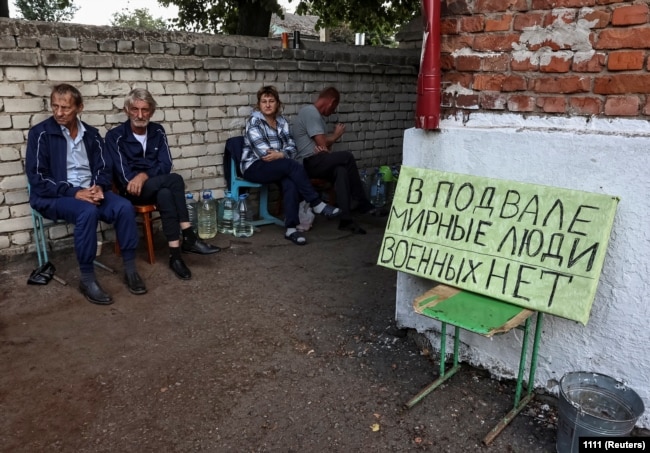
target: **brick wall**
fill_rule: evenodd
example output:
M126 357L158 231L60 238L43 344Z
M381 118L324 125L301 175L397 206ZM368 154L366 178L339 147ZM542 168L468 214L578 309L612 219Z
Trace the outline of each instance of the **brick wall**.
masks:
M442 38L441 53L443 76L443 105L449 106L442 111L447 114L462 110L477 110L579 116L647 117L650 113L650 61L648 57L650 46L650 9L646 0L447 0L443 5L441 25Z
M302 49L281 49L279 40L171 32L150 32L69 24L52 24L0 19L0 256L8 257L34 250L24 168L25 141L30 127L49 116L49 95L52 84L68 81L81 89L86 104L81 118L104 132L125 119L121 111L124 96L134 87L147 87L161 106L153 119L165 125L174 155L175 170L185 178L189 190L215 189L218 197L225 186L222 159L225 139L240 134L245 120L256 100L255 93L262 84L274 84L280 91L286 115L290 117L303 105L312 101L319 90L329 85L336 85L343 94L338 112L329 120L347 123L347 131L337 148L353 151L362 168L401 162L403 132L412 126L419 55L417 51L356 47L305 41ZM71 247L71 226L55 225L47 230L53 248ZM112 229L102 226L102 233L108 241L112 236Z

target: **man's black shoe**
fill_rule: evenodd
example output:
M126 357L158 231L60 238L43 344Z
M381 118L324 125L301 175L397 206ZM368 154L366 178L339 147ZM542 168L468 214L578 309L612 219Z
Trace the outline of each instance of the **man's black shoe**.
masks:
M198 239L191 245L184 241L181 246L183 253L192 253L196 254L205 255L216 253L220 251L220 247L209 244L199 239Z
M191 279L191 272L189 268L185 264L182 259L176 259L170 256L169 267L174 271L178 278L183 280L187 280Z
M127 285L129 291L133 294L138 295L144 294L148 291L143 281L137 272L131 273L125 273L124 280Z
M99 285L96 281L87 284L80 282L79 288L82 294L92 303L102 305L108 305L113 303L111 296L106 293Z

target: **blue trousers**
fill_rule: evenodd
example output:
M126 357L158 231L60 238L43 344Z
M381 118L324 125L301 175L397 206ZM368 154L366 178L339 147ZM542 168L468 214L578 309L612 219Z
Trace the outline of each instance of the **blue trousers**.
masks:
M139 238L133 205L128 200L110 191L105 191L102 203L97 206L87 202L70 197L52 198L48 207L41 212L43 216L52 220L63 220L74 225L74 243L75 251L81 272L89 273L94 271L93 262L96 258L97 248L97 230L98 222L102 221L114 225L124 261L134 260Z
M294 228L300 223L299 214L299 207L300 201L304 199L311 206L317 206L321 201L319 195L314 189L304 168L301 164L292 159L285 158L266 162L259 160L254 162L244 173L244 178L249 181L263 184L276 183L280 184L282 188L283 198L283 205L285 216L285 226L288 228Z

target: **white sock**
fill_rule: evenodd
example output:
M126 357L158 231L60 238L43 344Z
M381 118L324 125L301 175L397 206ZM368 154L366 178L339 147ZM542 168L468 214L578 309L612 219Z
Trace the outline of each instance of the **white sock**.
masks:
M287 228L287 230L285 234L285 236L289 237L290 236L298 230L295 228Z
M321 201L319 204L313 207L312 206L313 211L317 214L320 214L327 205L323 202Z

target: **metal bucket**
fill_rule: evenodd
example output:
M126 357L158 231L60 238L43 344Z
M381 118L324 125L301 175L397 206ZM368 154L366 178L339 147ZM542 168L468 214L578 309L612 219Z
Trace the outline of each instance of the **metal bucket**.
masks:
M559 414L556 448L558 453L577 453L579 449L579 438L587 436L600 437L604 436L621 437L629 434L644 411L644 406L643 402L636 392L621 382L605 375L591 372L572 372L564 375L560 381Z

